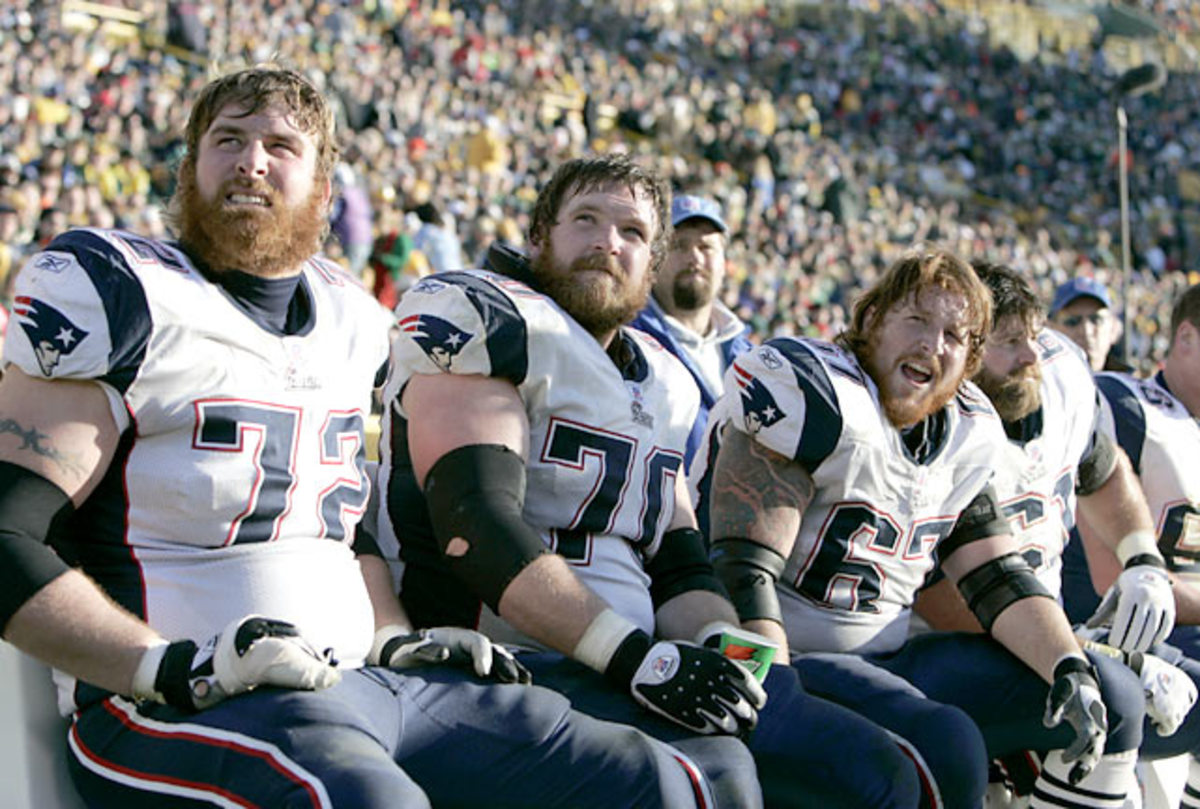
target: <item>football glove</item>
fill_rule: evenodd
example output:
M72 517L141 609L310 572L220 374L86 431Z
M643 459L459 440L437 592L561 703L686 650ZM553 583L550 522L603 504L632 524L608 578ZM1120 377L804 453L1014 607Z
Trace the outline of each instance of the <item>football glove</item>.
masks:
M470 666L479 677L506 683L529 684L532 679L530 672L518 662L509 650L493 642L480 632L456 627L439 627L414 631L397 625L388 625L376 631L373 645L368 661L372 664L399 670L443 663L458 666Z
M1107 735L1107 717L1094 670L1084 657L1066 656L1056 664L1053 674L1054 680L1048 695L1043 722L1047 728L1054 728L1065 720L1075 732L1075 738L1062 753L1064 763L1076 762L1069 773L1069 781L1076 785L1094 768L1102 754Z
M300 636L295 626L289 623L258 616L248 616L234 621L200 647L190 640L181 640L150 650L145 656L160 655L152 688L140 687L135 676L135 696L164 702L181 710L191 712L206 709L231 696L263 686L310 690L326 688L338 682L340 675L330 649L320 653Z
M1128 656L1128 665L1140 678L1146 697L1146 712L1159 736L1170 736L1176 732L1197 700L1197 690L1194 682L1179 668L1152 654L1136 652Z
M1097 609L1087 623L1090 628L1111 624L1107 643L1128 652L1144 651L1163 641L1174 627L1176 606L1169 578L1161 560L1147 555L1137 555L1108 590Z
M757 722L757 710L766 704L766 692L746 669L714 650L684 642L654 641L644 631L636 630L625 638L615 653L605 673L612 681L629 690L635 700L650 711L700 734L747 735Z

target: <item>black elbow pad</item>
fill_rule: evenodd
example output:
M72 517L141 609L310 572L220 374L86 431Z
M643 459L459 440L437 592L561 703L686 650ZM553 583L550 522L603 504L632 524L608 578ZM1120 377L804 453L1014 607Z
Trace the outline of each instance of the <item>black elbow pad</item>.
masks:
M965 601L984 629L989 632L998 616L1016 601L1031 597L1052 597L1048 590L1043 586L1028 563L1020 554L1013 552L985 562L972 570L960 579L958 587Z
M783 618L775 587L776 582L785 569L786 559L773 549L753 540L739 537L717 539L713 544L712 553L713 566L729 593L732 602L741 621L758 620L770 620L782 624Z
M424 492L434 535L450 569L485 603L497 613L501 596L511 581L531 562L550 551L535 531L524 521L523 512L526 478L525 462L515 452L501 445L467 445L448 452L435 463L426 477Z
M717 576L709 559L704 536L696 528L678 528L664 534L658 551L644 567L651 580L650 591L653 604L656 609L680 594L695 590L705 590L728 597Z
M41 588L70 569L46 542L75 510L64 490L42 476L20 465L0 461L0 635L5 630L11 617Z

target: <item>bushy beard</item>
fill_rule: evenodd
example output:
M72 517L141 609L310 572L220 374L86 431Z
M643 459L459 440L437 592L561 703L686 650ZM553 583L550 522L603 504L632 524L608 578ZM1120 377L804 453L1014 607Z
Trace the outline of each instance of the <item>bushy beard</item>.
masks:
M596 254L577 258L564 270L550 248L546 248L531 260L531 272L540 291L548 295L587 331L597 337L608 334L632 320L645 305L651 288L652 278L648 272L639 286L633 287L625 278L622 271L608 255ZM611 284L598 277L586 278L580 274L588 270L607 272Z
M319 251L328 225L322 183L314 183L313 191L305 202L293 207L286 206L275 189L264 183L255 184L232 182L223 184L212 199L205 199L197 187L194 165L181 170L174 200L175 225L181 244L214 272L234 269L264 278L278 277L294 273L303 262ZM258 209L242 206L235 210L226 209L224 199L231 190L266 197L271 206Z
M890 389L892 369L885 369L888 373L886 381L876 380L879 393L880 404L888 421L895 427L901 429L917 424L943 408L951 401L957 392L962 380L943 378L941 364L934 358L921 358L932 367L934 385L927 393L915 399L908 397L901 398L892 394ZM871 344L860 356L860 363L867 368L874 352L875 335ZM898 365L912 358L907 356L896 359Z
M672 296L676 310L687 311L694 311L710 304L714 297L711 277L700 270L679 272L672 283Z
M1041 371L1039 365L1031 365L1016 374L1001 376L994 375L981 367L974 380L988 397L1004 422L1016 422L1033 412L1041 405L1040 396Z

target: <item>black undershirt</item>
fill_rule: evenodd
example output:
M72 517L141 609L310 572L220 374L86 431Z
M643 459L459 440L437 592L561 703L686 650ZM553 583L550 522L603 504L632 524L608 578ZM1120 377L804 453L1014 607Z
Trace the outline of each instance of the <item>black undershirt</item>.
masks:
M300 274L282 278L264 278L235 270L228 270L210 277L227 292L232 299L249 317L269 331L279 335L292 335L301 331L308 323L311 312L310 299Z

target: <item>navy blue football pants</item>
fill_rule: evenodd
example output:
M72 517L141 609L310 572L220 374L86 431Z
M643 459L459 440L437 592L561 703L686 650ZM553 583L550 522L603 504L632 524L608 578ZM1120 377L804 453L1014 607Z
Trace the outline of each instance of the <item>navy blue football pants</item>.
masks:
M408 807L686 807L696 805L699 771L674 749L633 729L590 718L572 710L564 697L545 688L485 683L458 669L428 668L404 674L382 669L347 671L338 685L316 692L264 688L235 697L192 716L162 705L139 706L116 697L83 709L70 729L71 766L75 784L89 806L126 809L220 805L364 809Z
M988 763L983 736L975 723L963 710L928 699L911 683L859 656L844 654L805 653L794 656L791 664L808 692L844 706L890 731L898 737L897 743L911 757L920 780L921 806L952 809L976 809L981 806L987 786Z
M875 663L909 681L931 700L959 707L973 719L982 731L989 759L1026 750L1053 750L1067 747L1074 735L1066 721L1051 729L1042 724L1049 684L987 634L932 633L911 637L902 649L892 655L871 658ZM1107 754L1134 750L1142 743L1142 725L1145 704L1139 680L1125 665L1105 655L1087 654L1099 673L1099 682L1108 717Z
M748 742L753 761L735 738L718 736L695 736L682 727L654 716L589 668L555 653L522 653L519 658L533 672L534 681L566 694L577 708L587 714L632 725L687 752L709 776L723 805L742 802L749 787L744 779L757 771L765 805L771 809L818 807L825 809L882 809L918 806L920 787L917 773L908 757L885 730L848 709L806 693L795 672L789 666L772 666L764 685L769 699Z

